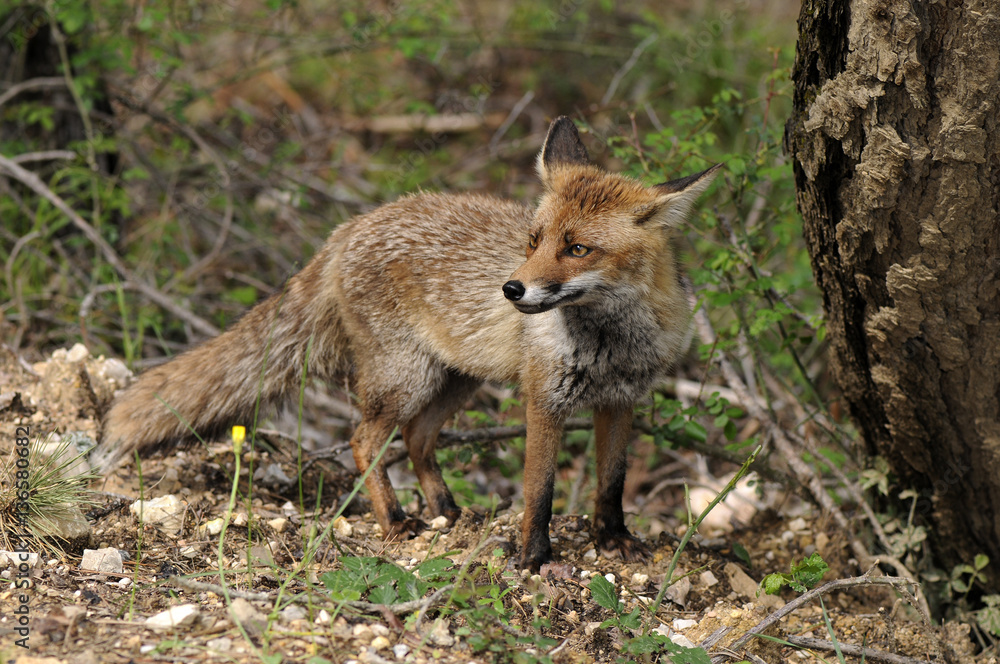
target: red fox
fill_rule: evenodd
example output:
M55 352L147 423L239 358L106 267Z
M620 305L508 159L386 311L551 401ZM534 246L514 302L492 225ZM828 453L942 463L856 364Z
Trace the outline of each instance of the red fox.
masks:
M362 418L350 440L357 466L363 473L398 426L432 515L456 519L461 513L444 481L434 452L440 429L483 381L521 384L527 427L521 565L535 571L552 556L549 529L556 459L566 416L587 407L594 412L598 482L593 535L601 551L632 561L646 557L646 548L625 529L622 498L634 404L645 396L688 344L690 310L680 282L670 236L721 166L652 187L593 166L572 120L561 116L551 124L536 166L545 190L536 209L483 195L419 194L387 204L338 227L312 260L277 294L255 306L227 332L143 374L111 404L95 456L100 468L108 470L137 450L144 451L189 437L189 428L207 435L251 418L257 403L275 404L297 393L303 373L328 381L348 373L358 395ZM413 536L424 524L403 512L383 464L378 463L365 482L385 538Z

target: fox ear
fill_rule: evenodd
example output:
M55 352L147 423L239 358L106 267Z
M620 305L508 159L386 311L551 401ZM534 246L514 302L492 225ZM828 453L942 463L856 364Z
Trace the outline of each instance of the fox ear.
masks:
M677 226L687 218L695 201L709 186L723 165L717 164L701 172L654 186L652 190L658 195L658 203L660 207L658 213L646 218L655 218L663 224L670 227Z
M558 164L590 164L588 153L572 120L566 116L560 116L554 120L550 126L542 149L537 160L537 168L539 175L543 182L547 182L550 169Z

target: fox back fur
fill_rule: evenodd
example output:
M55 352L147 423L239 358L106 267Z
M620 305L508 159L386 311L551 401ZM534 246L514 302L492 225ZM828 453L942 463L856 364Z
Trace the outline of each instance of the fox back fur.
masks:
M432 515L456 519L460 512L442 478L434 453L439 429L483 381L520 384L526 408L527 430L521 565L535 570L552 555L548 532L557 453L566 416L582 408L594 409L598 480L594 535L600 548L632 560L645 556L645 548L626 531L621 504L633 408L686 347L690 322L670 235L719 168L653 187L592 166L573 122L563 116L553 121L537 164L545 190L537 208L481 195L419 194L383 206L337 228L313 259L275 295L257 305L227 332L143 374L112 403L94 459L106 471L133 454L188 438L190 429L206 435L251 418L258 403L277 404L297 393L303 374L329 381L350 373L363 417L350 441L359 470L365 472L396 427L401 431ZM423 523L403 513L383 464L375 466L365 482L386 538L416 534Z

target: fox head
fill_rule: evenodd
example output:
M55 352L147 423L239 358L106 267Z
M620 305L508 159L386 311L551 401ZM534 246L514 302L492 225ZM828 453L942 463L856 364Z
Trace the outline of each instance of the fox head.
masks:
M669 272L670 288L676 288L673 250L670 243L671 231L685 219L698 196L708 187L721 165L716 165L700 173L648 188L632 178L607 172L591 164L585 147L573 122L563 115L552 122L536 165L544 188L526 243L526 260L503 286L503 294L521 312L531 314L569 305L583 305L630 290L641 292L653 289L664 277L664 270Z

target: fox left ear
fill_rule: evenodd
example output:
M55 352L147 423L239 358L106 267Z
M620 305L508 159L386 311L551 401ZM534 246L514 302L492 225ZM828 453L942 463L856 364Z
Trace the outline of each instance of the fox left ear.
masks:
M658 194L658 202L661 207L659 212L655 215L664 225L672 227L678 225L686 219L699 196L705 191L714 179L723 164L716 164L701 172L654 186L652 190Z
M572 120L566 116L560 116L553 121L549 129L542 149L537 160L537 169L542 182L547 182L550 169L558 164L590 164L588 153Z

